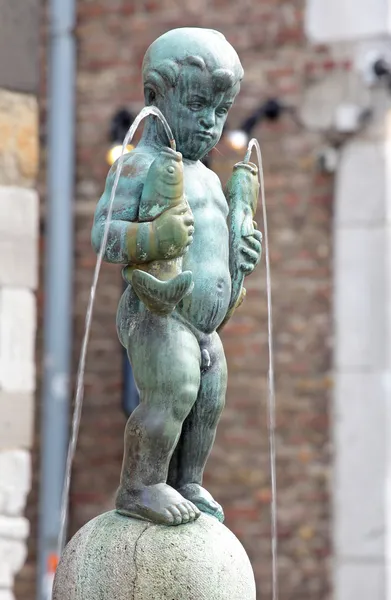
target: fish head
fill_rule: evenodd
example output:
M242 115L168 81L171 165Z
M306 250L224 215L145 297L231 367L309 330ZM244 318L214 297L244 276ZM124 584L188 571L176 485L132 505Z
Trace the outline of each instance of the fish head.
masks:
M183 165L181 153L175 151L170 148L166 148L161 151L151 167L155 180L156 192L161 196L172 200L181 198L183 194Z

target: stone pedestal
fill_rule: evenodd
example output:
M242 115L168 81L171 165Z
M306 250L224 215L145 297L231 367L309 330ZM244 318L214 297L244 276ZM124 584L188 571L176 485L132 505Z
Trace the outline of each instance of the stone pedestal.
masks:
M214 518L203 515L194 523L175 527L162 526L122 516L113 510L99 516L88 523L77 533L66 547L58 567L54 585L53 600L154 600L255 600L256 595L253 571L245 551L236 537Z

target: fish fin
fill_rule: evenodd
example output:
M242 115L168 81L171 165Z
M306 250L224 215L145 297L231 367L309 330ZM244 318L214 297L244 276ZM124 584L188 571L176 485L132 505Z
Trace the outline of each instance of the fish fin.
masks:
M148 273L137 269L132 274L131 284L138 297L147 307L151 312L162 315L170 314L181 300L192 291L194 284L192 274L189 270L181 273L174 278L166 281L161 281Z

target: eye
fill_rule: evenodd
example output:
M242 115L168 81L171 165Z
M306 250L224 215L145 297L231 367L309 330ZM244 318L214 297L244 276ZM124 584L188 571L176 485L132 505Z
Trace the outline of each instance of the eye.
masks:
M223 116L227 114L229 109L227 108L229 107L221 107L216 110L216 114L219 116Z
M196 112L197 111L201 110L203 107L202 103L198 101L193 101L195 102L192 102L188 105L189 109Z

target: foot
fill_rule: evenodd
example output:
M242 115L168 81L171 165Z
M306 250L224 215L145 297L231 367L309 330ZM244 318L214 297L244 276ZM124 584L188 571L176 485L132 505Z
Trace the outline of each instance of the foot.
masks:
M116 509L120 514L145 520L160 524L169 525L179 525L195 521L200 515L200 510L190 501L184 498L181 494L165 483L153 485L134 490L128 491L121 488L119 489L116 500Z
M216 502L208 491L198 484L194 483L189 483L179 488L178 491L182 496L199 508L199 510L216 518L222 523L224 520L224 513L222 507Z

